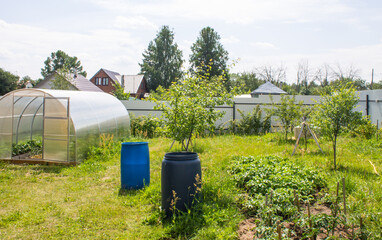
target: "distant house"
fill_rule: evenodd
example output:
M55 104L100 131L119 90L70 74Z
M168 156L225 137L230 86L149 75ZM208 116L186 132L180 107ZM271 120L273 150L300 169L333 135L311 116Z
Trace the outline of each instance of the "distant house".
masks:
M254 98L258 97L260 95L279 95L288 93L284 91L276 86L270 82L266 82L258 87L258 88L251 92L251 97Z
M147 84L146 80L143 75L122 75L116 72L101 68L90 80L94 84L105 92L112 93L115 89L114 85L117 84L121 85L124 90L124 92L129 93L131 97L135 97L140 99L144 97L148 92Z
M98 92L102 92L102 90L96 86L83 76L80 74L69 74L66 79L70 84L69 90L89 91ZM52 81L54 80L58 73L54 72L38 83L34 88L48 89L52 89L53 87Z
M103 91L107 93L111 93L116 90L115 89L114 85L117 84L123 85L121 83L121 76L119 73L108 70L101 68L91 79L90 77L90 82L91 82Z
M148 89L146 80L144 76L145 75L123 75L121 80L123 88L124 88L124 92L129 93L131 97L135 97L140 99L146 97L144 96L148 93Z

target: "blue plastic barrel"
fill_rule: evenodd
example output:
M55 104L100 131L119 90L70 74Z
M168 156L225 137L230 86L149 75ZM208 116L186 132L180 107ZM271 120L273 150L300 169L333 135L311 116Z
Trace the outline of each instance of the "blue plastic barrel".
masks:
M149 153L148 142L122 142L121 157L121 189L140 189L144 187L149 185L150 181L150 168Z

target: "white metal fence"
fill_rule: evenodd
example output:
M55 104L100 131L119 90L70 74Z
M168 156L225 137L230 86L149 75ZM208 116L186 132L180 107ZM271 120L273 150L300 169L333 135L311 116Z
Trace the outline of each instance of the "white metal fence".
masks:
M232 106L224 105L215 107L217 108L214 109L225 112L224 117L216 122L216 126L228 123L230 120L234 120L241 119L241 115L239 110L244 113L250 112L260 104L260 109L264 110L265 108L269 108L272 103L272 101L268 95L261 95L257 98L243 97L239 97L235 98ZM130 114L137 116L142 115L149 115L158 117L161 115L161 111L153 109L156 104L151 102L145 101L130 101L124 100L120 102L122 102ZM318 96L308 96L302 95L300 96L296 96L296 102L302 101L304 105L313 105L321 98ZM280 102L281 96L276 95L272 96L274 104ZM272 118L272 125L276 127L277 122Z
M216 123L218 126L225 123L232 119L241 119L238 109L246 113L251 111L258 105L260 105L261 109L267 108L272 102L269 97L270 96L262 95L257 98L243 97L238 97L234 99L234 104L231 106L218 106L217 109L226 112L223 118ZM378 128L382 125L382 89L377 90L371 90L359 91L359 102L356 111L360 111L364 116L369 114L372 123L377 124ZM153 109L156 103L145 101L126 101L121 101L129 112L137 116L142 115L150 115L160 117L161 112ZM314 105L315 101L319 101L320 97L318 96L312 96L299 95L295 97L298 102L302 100L305 105ZM273 101L277 104L280 100L280 96L273 96Z

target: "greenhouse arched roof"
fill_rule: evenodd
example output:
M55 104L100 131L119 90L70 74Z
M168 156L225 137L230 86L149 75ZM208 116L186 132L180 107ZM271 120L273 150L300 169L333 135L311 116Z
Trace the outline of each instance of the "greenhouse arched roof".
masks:
M109 94L101 92L74 91L41 89L20 89L7 94L0 99L0 145L0 159L11 159L15 160L16 156L12 156L12 145L16 145L22 142L37 139L42 142L42 153L39 160L44 161L75 162L83 161L90 146L98 143L102 134L120 137L129 134L130 122L128 113L123 104L113 96ZM22 156L21 158L27 158L29 157Z

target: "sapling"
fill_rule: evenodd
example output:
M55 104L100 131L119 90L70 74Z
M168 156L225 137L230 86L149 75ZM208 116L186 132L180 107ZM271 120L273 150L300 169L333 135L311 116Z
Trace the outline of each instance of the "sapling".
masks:
M224 77L220 76L209 79L202 75L195 75L187 75L185 78L173 83L168 89L158 88L157 92L161 99L154 97L148 99L158 104L154 108L162 111L161 120L163 123L159 129L167 137L179 142L183 151L189 151L191 140L198 135L204 134L206 130L213 132L215 129L215 123L219 118L223 117L224 113L214 109L217 105L232 104L233 94L228 92L224 86Z

